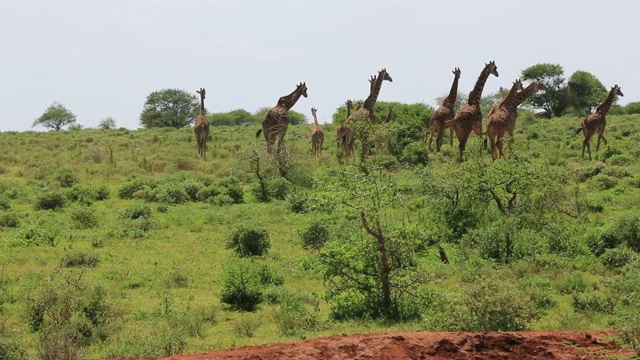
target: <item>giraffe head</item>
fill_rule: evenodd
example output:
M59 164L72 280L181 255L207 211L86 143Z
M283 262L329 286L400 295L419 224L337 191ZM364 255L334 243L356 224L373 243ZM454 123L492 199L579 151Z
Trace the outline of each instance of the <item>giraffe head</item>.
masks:
M491 61L487 64L485 64L485 67L489 67L490 71L490 73L494 75L495 77L499 77L498 70L497 72L497 67L495 63L495 61Z
M379 71L378 76L382 78L383 81L385 81L385 80L390 82L394 81L392 79L386 70L386 68L384 68Z
M317 112L317 108L313 107L311 109L312 116L314 116L315 117Z
M206 92L205 88L199 88L201 89L196 91L200 96L202 101L203 100L205 99Z
M301 92L301 95L307 98L307 87L305 82L301 82L301 83L297 85L297 90Z
M620 87L617 84L612 87L612 92L613 90L615 96L616 95L623 97L624 96L622 92Z
M461 71L460 69L456 67L452 72L453 73L455 78L458 79L459 79L461 75Z
M521 80L520 79L516 79L513 84L513 88L517 91L521 91L524 90L524 87Z
M538 81L534 81L530 86L534 89L533 90L534 93L540 90L544 90L544 88L545 88L543 83Z

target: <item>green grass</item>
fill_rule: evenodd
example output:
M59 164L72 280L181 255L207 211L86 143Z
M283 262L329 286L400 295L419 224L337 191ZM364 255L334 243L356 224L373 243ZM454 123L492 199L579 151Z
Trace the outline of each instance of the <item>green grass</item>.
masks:
M582 311L571 306L574 291L609 293L611 279L619 275L608 269L585 247L585 233L629 215L640 213L640 147L640 116L609 116L605 135L609 143L595 155L595 140L592 147L593 161L580 159L582 135L572 135L580 120L574 117L535 121L530 115L519 117L513 147L506 156L525 158L548 167L569 171L569 180L564 184L567 195L578 191L577 202L585 203L578 218L556 214L562 238L571 244L573 251L555 252L547 250L547 237L539 241L541 248L530 249L520 258L506 265L481 258L477 250L463 243L443 243L452 264L439 263L434 245L418 251L418 268L428 280L422 287L433 294L421 320L397 323L366 319L338 322L329 317L330 305L324 298L325 288L318 268L309 265L317 251L304 249L298 233L322 214L290 212L281 199L259 204L249 190L255 177L246 158L251 147L264 151L264 138L255 139L255 127L232 127L212 128L207 161L198 159L192 129L108 130L83 130L64 132L0 133L0 194L9 208L0 212L17 214L18 227L0 227L0 335L23 345L32 359L39 334L31 332L26 325L26 306L29 293L48 284L67 284L78 279L81 286L99 285L105 289L111 314L104 341L95 341L83 347L83 356L90 358L113 356L155 356L177 351L194 352L328 335L398 330L452 330L450 319L465 315L465 294L482 281L497 285L499 293L518 297L529 288L540 304L539 317L526 323L529 329L559 330L612 328L621 317L626 305L620 303L612 314ZM297 298L321 326L283 336L273 319L281 305L261 303L255 312L243 313L229 309L218 300L223 270L235 261L234 251L225 247L228 234L238 224L251 221L264 226L272 242L268 254L253 261L271 267L284 276L284 290ZM245 191L245 203L223 206L194 202L166 206L164 213L157 202L146 202L152 211L153 228L145 232L127 233L128 221L117 216L125 209L145 199L121 200L117 190L135 175L158 181L180 171L214 180L235 175ZM57 211L35 211L34 204L42 189L60 189L55 174L62 168L70 170L81 186L106 186L110 193L109 199L91 202L97 224L86 228L76 225L71 216L85 205L70 202ZM321 159L310 158L310 125L289 126L288 145L297 166L322 184L331 181L341 168L333 140L334 126L325 124L326 144ZM457 148L449 148L447 138L440 154L429 153L429 167L445 174L458 169ZM428 203L408 218L426 232L435 231L432 223L419 221L430 212ZM28 231L53 235L54 246L45 241L25 241ZM467 159L474 161L482 141L472 137L467 146ZM412 168L392 170L395 180L411 182ZM604 167L597 171L616 180L604 185L592 171L603 161ZM389 221L401 220L402 212L394 208L388 215ZM495 166L486 152L480 161L485 167ZM299 189L308 193L322 193L323 186ZM93 256L98 261L84 270L82 263ZM428 201L411 194L409 201ZM532 246L522 239L518 246ZM336 224L343 219L334 215Z

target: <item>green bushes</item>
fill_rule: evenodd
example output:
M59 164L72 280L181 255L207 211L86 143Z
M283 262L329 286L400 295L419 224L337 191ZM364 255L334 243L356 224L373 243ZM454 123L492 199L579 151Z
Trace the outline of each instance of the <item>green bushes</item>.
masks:
M20 222L19 218L17 214L13 212L8 212L2 211L4 212L0 212L0 228L15 228L19 226Z
M302 244L305 248L309 248L317 250L323 247L329 238L329 227L323 223L317 222L318 223L313 223L308 226L300 232L300 236Z
M95 201L101 201L109 199L110 193L105 184L101 185L89 186L76 185L72 187L65 191L65 195L69 201L82 203L83 204L90 204Z
M95 228L99 225L98 217L95 212L94 208L83 206L76 208L72 210L70 215L72 222L74 228L79 229L88 229Z
M66 198L62 192L50 190L42 193L37 196L34 206L36 210L58 210L62 208L66 205Z
M266 230L260 226L249 224L243 224L233 230L232 231L227 240L227 249L234 249L236 253L242 257L255 256L261 256L267 253L270 246L269 236Z
M248 260L241 259L236 261L231 265L226 268L223 275L220 293L220 300L224 303L229 305L234 309L245 311L252 311L256 309L257 305L263 301L262 287L260 283L260 278L256 270Z

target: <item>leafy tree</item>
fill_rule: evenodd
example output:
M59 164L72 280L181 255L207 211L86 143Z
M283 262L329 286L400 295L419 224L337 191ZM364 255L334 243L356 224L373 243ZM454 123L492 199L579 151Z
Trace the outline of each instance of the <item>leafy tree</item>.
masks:
M538 81L543 84L544 90L532 95L530 99L534 107L543 109L553 116L559 116L563 115L566 105L565 96L564 71L561 65L557 64L544 63L540 63L524 69L521 74L523 80Z
M194 123L198 113L200 104L198 98L194 95L181 89L165 89L158 91L154 91L147 96L140 118L140 122L145 128L160 127L171 127L180 128Z
M111 117L106 117L100 121L98 125L98 129L114 129L116 128L116 124L115 120Z
M303 114L289 109L288 114L288 123L291 125L296 125L308 123L308 118ZM254 112L254 117L256 118L256 122L260 122L263 120L266 113L271 107L263 107Z
M567 84L566 99L567 105L573 109L579 115L589 114L595 107L605 99L607 95L607 91L603 84L591 73L579 70L572 74Z
M49 106L41 116L34 121L32 127L39 125L43 126L47 128L52 129L59 131L65 126L74 124L76 121L76 115L67 109L63 105L58 102L54 102Z
M207 117L211 126L233 126L254 124L260 122L257 117L247 111L243 109L238 109L223 113L215 113Z

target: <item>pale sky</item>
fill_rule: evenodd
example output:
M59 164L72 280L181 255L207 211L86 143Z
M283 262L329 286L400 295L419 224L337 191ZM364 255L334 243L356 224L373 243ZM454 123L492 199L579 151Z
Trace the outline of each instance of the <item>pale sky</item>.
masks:
M618 83L626 97L619 99L620 104L640 100L640 56L637 39L640 34L640 2L636 0L314 0L15 0L0 0L0 131L29 131L34 120L54 101L60 102L77 115L79 124L94 128L102 118L112 116L118 127L139 128L139 114L149 92L166 88L179 88L193 93L202 86L207 90L206 106L209 112L223 112L241 108L252 112L263 106L273 106L279 97L291 92L300 81L306 82L309 97L301 99L292 109L310 116L310 107L317 107L320 122L331 121L331 115L346 99L363 99L368 93L370 76L384 66L394 81L384 83L378 100L435 105L435 98L447 92L451 85L453 67L461 67L460 91L469 93L486 61L495 60L501 77L487 80L484 95L510 85L525 67L544 62L563 65L567 78L576 70L592 72L607 88Z

